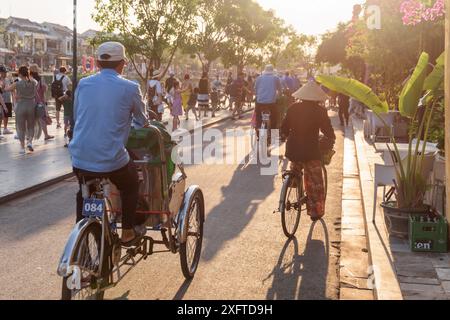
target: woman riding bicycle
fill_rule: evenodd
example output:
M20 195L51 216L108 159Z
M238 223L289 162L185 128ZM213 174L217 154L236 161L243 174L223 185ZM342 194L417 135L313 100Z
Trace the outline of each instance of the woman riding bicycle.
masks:
M320 150L319 139L320 130L334 145L336 137L326 110L320 103L327 101L328 98L324 91L313 81L311 81L293 94L293 97L299 99L301 102L293 104L289 109L285 118L282 123L281 136L287 138L286 156L291 162L292 171L300 171L304 170L304 179L307 198L307 206L308 214L313 221L321 220L325 213L325 192L324 181L322 173L322 158Z

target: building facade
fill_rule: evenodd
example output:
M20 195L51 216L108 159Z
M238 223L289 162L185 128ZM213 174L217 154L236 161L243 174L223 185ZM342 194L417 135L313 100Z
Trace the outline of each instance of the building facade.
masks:
M0 19L0 64L4 64L11 69L15 69L19 65L28 65L33 63L37 64L45 71L52 71L55 67L66 66L70 68L72 64L73 40L73 33L68 27L48 22L40 23L34 22L27 19L12 17L5 19ZM89 37L95 36L96 32L91 30L84 35L78 35L78 45L79 65L83 55L91 56L94 51L90 43Z

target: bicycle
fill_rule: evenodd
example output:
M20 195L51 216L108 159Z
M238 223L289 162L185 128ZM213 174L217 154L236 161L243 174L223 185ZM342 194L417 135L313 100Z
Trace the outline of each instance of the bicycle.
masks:
M302 212L306 211L308 198L304 186L304 175L303 168L300 172L292 170L288 170L283 173L283 185L281 193L278 212L281 213L282 226L285 236L289 238L293 238L298 230ZM322 164L322 171L325 190L325 199L327 198L328 184L328 179L327 170L325 164Z
M122 246L119 235L121 228L121 204L120 193L111 181L103 175L81 172L83 200L83 219L74 228L66 245L57 270L58 275L62 277L62 300L102 300L106 290L115 287L138 263L152 255L165 252L179 254L182 273L187 280L193 279L198 267L201 255L205 217L205 202L202 190L197 186L186 187L187 176L182 165L178 165L177 169L169 181L169 162L166 157L163 136L159 128L152 126L136 134L136 146L142 145L141 137L148 133L154 136L158 147L152 158L136 156L132 158L138 168L140 196L138 206L137 219L141 220L147 231L162 235L160 241L150 236L144 236L134 247L126 248ZM167 249L155 251L155 245L162 245ZM134 155L140 154L140 147L135 150L131 150Z
M219 90L219 109L226 111L226 110L230 110L230 96L221 90Z

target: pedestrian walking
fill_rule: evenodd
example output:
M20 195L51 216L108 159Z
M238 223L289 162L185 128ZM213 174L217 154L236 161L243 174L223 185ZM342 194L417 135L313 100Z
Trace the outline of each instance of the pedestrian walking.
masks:
M350 99L349 97L343 94L339 94L338 97L339 110L339 114L340 122L341 126L348 126L349 124L349 115Z
M172 89L174 88L175 82L177 82L176 77L175 79L175 74L172 70L171 72L170 70L169 77L165 82L165 86L166 98L169 109L170 110L172 110L172 106L174 97L172 94Z
M69 144L72 139L73 133L75 127L75 123L73 109L72 93L69 89L63 97L59 98L60 102L63 104L64 114L64 130L65 136L64 134L65 143L64 147L67 148Z
M28 151L33 152L33 141L35 134L36 112L35 108L36 106L36 93L37 81L31 78L28 67L23 66L19 68L19 81L14 83L10 86L5 88L6 91L15 91L17 102L15 111L16 115L17 134L21 147L20 154L26 154L25 145L25 139L27 139L27 147Z
M39 122L41 128L44 133L44 140L47 141L54 139L54 136L49 135L48 131L48 127L52 122L48 112L46 97L46 93L48 89L48 87L40 75L38 66L34 64L34 65L30 66L30 74L33 79L37 82L36 94L35 98L36 102L36 117Z
M208 77L208 73L207 72L203 72L202 77L199 82L198 104L199 111L200 113L200 118L203 111L206 118L207 116L210 101L209 100L209 95L210 89Z
M212 114L212 118L215 118L215 112L218 110L219 106L220 97L219 96L219 89L216 88L218 87L213 87L211 94L211 102Z
M186 116L186 120L189 120L189 111L193 110L192 111L194 114L196 121L199 121L199 118L196 107L198 101L198 97L199 89L197 88L195 88L192 93L188 102L188 106L186 110L185 109Z
M162 86L160 80L160 70L154 70L152 79L148 81L147 86L147 103L148 109L154 112L157 116L157 121L162 121L162 117L164 112L163 97L163 93ZM150 113L150 119L152 116Z
M64 94L64 93L68 91L70 86L72 85L70 78L66 74L68 70L64 66L60 68L58 73L54 75L54 80L51 86L51 92L52 96L55 100L56 108L56 116L57 128L59 129L61 128L60 117L60 113L62 108L62 104L59 100Z
M175 131L179 128L180 124L180 120L179 117L183 115L182 102L181 90L180 85L178 81L176 81L171 91L171 95L173 96L173 102L171 112L171 114L173 118L173 129L171 130Z
M0 87L0 124L3 119L5 113L6 114L8 110L3 98L2 93L3 95L3 91ZM5 139L2 135L1 129L0 131L0 141L4 140Z
M184 79L181 86L182 104L183 109L185 112L188 108L188 103L192 93L193 93L193 87L192 82L190 79L190 75L188 74L187 73L184 77Z
M7 76L7 72L6 67L0 65L0 89L2 89L2 97L6 106L6 110L3 110L2 115L3 113L3 135L9 135L14 133L8 129L8 124L9 118L12 118L13 104L13 94L5 90L4 91L5 87L13 85L13 80ZM1 131L1 121L0 123L0 133Z

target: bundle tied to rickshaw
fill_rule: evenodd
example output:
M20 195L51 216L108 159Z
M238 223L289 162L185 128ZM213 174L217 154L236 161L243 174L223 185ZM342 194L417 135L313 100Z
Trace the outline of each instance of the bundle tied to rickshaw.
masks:
M127 148L132 155L137 160L143 160L145 156L150 156L153 158L160 159L161 153L159 142L159 137L155 133L154 129L150 128L142 128L136 129L132 128L130 134L127 145ZM156 121L151 121L150 125L159 129L160 133L162 134L167 166L167 175L170 181L175 171L175 164L172 158L172 152L176 145L163 123Z

